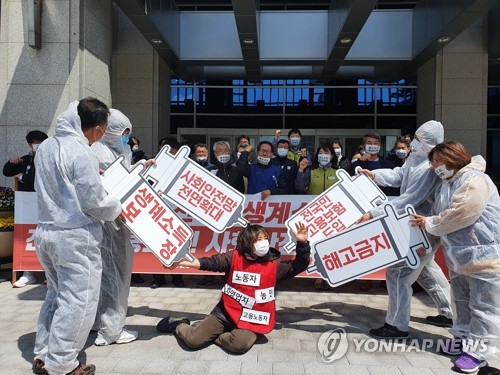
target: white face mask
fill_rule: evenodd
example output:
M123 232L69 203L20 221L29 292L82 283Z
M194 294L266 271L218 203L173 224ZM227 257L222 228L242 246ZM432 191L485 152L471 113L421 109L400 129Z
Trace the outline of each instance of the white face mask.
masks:
M40 145L41 144L32 144L32 148L33 152L36 152L38 148Z
M207 157L197 157L197 161L200 163L205 162L207 159Z
M322 166L324 166L331 162L331 155L327 154L318 154L318 163Z
M139 150L139 146L138 145L134 145L132 148L132 151L138 151Z
M277 151L278 156L282 157L286 157L288 154L288 149L284 148L278 148Z
M335 155L338 157L340 157L342 152L342 149L340 148L334 148Z
M378 154L379 150L380 150L380 146L378 145L372 145L368 144L366 145L365 146L365 151L369 154L375 155Z
M422 143L415 139L410 143L411 150L412 152L417 153L420 151L421 151L423 145L422 144Z
M268 165L270 161L271 158L259 156L257 156L257 160L260 164L264 165Z
M230 159L230 155L228 154L222 154L224 155L219 155L216 157L219 163L223 164L228 163Z
M269 251L270 245L268 240L267 239L265 240L261 240L254 243L254 254L259 257L265 256Z
M291 145L294 146L298 146L300 143L301 138L299 137L291 137L290 140Z
M395 152L396 156L401 159L405 158L407 156L407 152L406 151L401 149L397 149Z
M442 180L450 178L454 175L454 170L448 170L444 164L434 168L434 171Z

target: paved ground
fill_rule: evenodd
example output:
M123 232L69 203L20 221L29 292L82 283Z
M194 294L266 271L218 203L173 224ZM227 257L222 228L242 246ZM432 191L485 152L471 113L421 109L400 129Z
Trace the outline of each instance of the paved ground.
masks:
M384 375L403 374L408 375L457 374L452 369L450 358L436 353L433 349L419 352L414 348L426 339L449 338L447 330L425 324L425 316L436 313L428 296L422 292L414 295L410 333L414 349L403 344L394 353L379 352L378 341L367 341L360 353L355 351L356 343L369 338L366 333L369 328L377 327L383 324L387 302L386 291L376 283L370 292L360 292L356 282L331 291L315 292L310 279L297 279L281 284L277 299L277 326L274 331L259 340L249 352L243 355L232 355L213 345L198 351L192 351L179 344L175 337L157 333L155 326L162 317L169 315L178 317L187 315L192 321L203 318L218 301L220 294L219 285L197 290L194 286L201 276L185 276L186 288L174 288L169 285L154 290L149 288L148 283L131 287L127 327L139 331L139 340L129 344L98 347L92 345L96 335L92 332L81 355L81 361L96 364L98 374L191 374L301 374ZM31 374L31 364L36 321L46 288L43 284L31 285L21 289L12 289L9 282L1 282L0 290L0 374ZM326 363L317 346L318 339L325 331L343 328L347 333L349 347L346 355L332 363ZM490 364L500 369L500 361L495 361Z

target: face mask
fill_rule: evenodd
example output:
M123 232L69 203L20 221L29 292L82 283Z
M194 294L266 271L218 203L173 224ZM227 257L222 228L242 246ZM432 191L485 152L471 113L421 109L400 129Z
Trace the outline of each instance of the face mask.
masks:
M442 179L447 179L453 176L454 172L454 170L448 170L444 164L434 168L434 172Z
M246 147L250 145L247 143L240 143L239 147L247 148Z
M331 162L331 156L328 154L318 154L318 161L321 166L324 166Z
M205 162L207 159L207 157L197 157L197 161L200 163Z
M405 158L407 156L407 152L406 151L401 149L397 149L395 152L396 156L401 159Z
M270 161L270 158L267 157L257 156L257 160L260 164L264 165L268 165Z
M410 143L411 150L412 152L417 153L422 149L422 143L415 139Z
M222 154L224 155L220 155L216 157L219 163L223 164L228 163L230 159L230 155L226 154Z
M268 240L261 240L254 243L254 254L259 257L265 256L269 251L270 246Z
M288 149L284 148L278 148L277 151L278 156L282 157L286 157L288 154Z
M291 145L294 146L298 146L300 143L301 138L299 137L291 137L290 140Z
M340 148L336 148L335 147L334 152L337 157L340 157L342 152L342 149Z
M132 148L133 151L138 151L139 149L138 145L134 145Z
M371 145L367 144L366 146L365 144L365 151L368 153L373 155L378 154L379 150L380 150L380 146L378 145Z
M122 142L125 146L126 145L129 143L129 136L127 135L122 135Z
M40 144L32 144L32 148L33 152L36 152Z

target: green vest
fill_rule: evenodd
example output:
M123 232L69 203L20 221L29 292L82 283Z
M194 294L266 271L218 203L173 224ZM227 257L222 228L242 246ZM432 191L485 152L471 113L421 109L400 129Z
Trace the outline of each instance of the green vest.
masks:
M337 182L338 180L336 172L336 169L329 167L331 168L317 168L311 170L311 179L307 194L312 195L318 195L322 193Z
M301 155L300 151L297 151L297 153L292 152L294 151L288 150L287 158L291 160L294 160L297 164L297 165L299 164L299 160L301 156Z

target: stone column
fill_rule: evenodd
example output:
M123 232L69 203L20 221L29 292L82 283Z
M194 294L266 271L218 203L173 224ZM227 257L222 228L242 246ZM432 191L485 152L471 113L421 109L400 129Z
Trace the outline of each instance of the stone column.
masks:
M455 139L463 143L473 155L478 154L486 155L487 105L488 61L487 36L487 25L482 21L478 21L462 33L419 69L417 82L418 88L417 125L434 118L442 122L445 128L445 140Z
M167 110L169 115L169 101L160 105L160 98L164 95L161 70L167 69L169 78L169 68L161 60L149 42L116 4L113 8L114 24L114 38L112 72L113 107L122 111L131 121L133 128L133 135L138 137L141 143L141 148L148 157L154 157L158 150L158 140L163 136L164 128L164 122L159 119L161 113Z
M52 133L57 115L65 110L70 102L88 96L96 97L108 104L111 104L110 73L112 36L112 0L42 0L41 11L41 49L34 49L28 46L28 11L26 1L12 0L1 0L0 23L0 103L0 160L5 160L16 155L25 155L29 151L24 137L28 131L36 129ZM13 186L11 179L0 176L0 185Z

